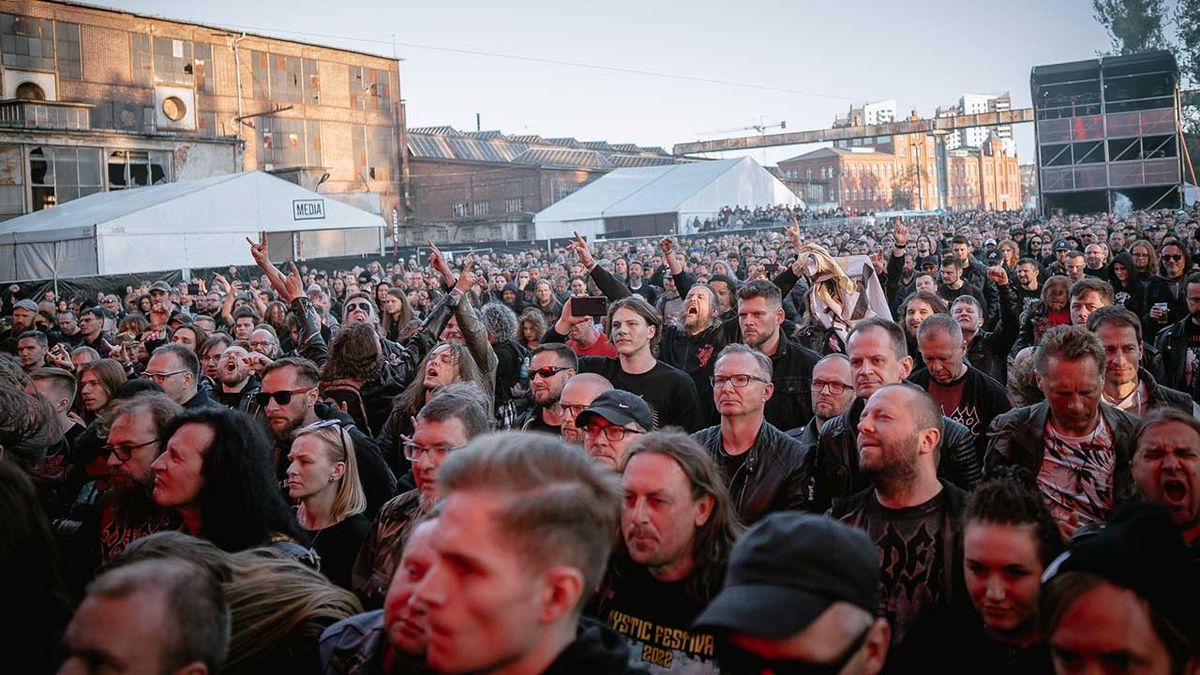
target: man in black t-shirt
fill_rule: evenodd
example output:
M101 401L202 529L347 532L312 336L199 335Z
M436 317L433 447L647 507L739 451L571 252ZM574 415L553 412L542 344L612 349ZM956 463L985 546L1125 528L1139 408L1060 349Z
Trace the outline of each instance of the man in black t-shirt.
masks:
M720 672L714 659L715 641L713 633L693 630L690 625L720 588L729 553L739 529L728 494L715 464L704 449L684 434L657 431L642 438L625 460L622 479L625 497L621 510L622 549L616 556L594 605L593 614L613 627L630 646L630 666L654 673L687 673L697 675Z
M863 529L875 543L881 560L881 611L892 628L893 644L901 646L909 628L932 608L949 605L960 591L962 566L957 540L960 533L959 517L965 492L937 478L937 466L943 430L941 409L931 396L909 384L881 386L867 402L860 421L857 443L861 470L871 478L873 486L844 500L834 499L830 515L846 523Z
M917 337L918 345L926 367L912 374L909 380L927 391L940 405L944 415L966 427L974 439L980 465L987 445L987 430L995 417L1011 409L1005 388L997 381L965 361L966 346L960 325L948 315L932 315L919 327Z

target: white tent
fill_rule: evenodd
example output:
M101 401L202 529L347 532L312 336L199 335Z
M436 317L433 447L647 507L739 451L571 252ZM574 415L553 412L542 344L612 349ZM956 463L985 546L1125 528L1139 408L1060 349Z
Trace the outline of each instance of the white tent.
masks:
M110 275L253 264L245 237L258 238L260 232L267 232L272 259L309 258L381 252L384 219L263 172L233 174L134 189L99 193L0 223L0 280L8 281Z
M624 231L634 234L691 233L693 220L712 218L725 206L757 207L775 205L802 205L801 199L750 157L723 160L637 168L621 168L607 174L535 215L534 220L537 239L568 238L576 231L586 236Z

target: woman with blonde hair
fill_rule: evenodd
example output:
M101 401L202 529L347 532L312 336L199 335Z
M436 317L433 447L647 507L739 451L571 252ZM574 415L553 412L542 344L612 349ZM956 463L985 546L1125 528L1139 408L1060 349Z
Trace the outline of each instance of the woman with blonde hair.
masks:
M300 526L309 536L313 547L321 557L321 570L334 584L350 589L350 574L356 555L370 527L370 522L363 513L366 507L366 498L359 477L353 441L339 420L322 420L298 431L288 456L290 461L286 474L286 485L290 498L298 502L296 514Z

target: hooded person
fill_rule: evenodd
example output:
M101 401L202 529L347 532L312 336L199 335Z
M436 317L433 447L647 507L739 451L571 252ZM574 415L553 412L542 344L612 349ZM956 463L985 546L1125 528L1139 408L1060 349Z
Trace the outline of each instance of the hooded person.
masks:
M515 283L510 282L505 284L500 294L501 302L519 316L525 308L525 304L522 299L522 293Z
M1129 252L1123 251L1116 254L1108 266L1108 281L1112 285L1114 293L1114 305L1121 306L1140 317L1143 315L1145 291L1145 286L1138 276L1132 256Z

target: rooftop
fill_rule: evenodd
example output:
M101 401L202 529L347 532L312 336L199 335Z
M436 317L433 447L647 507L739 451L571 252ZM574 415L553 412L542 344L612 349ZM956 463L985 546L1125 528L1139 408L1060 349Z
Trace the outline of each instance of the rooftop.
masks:
M659 147L642 147L629 143L610 143L604 140L582 141L572 137L547 138L534 134L507 135L497 130L462 132L450 126L430 126L408 128L408 148L412 159L433 159L607 171L616 168L657 166L693 162L698 160L674 156Z

